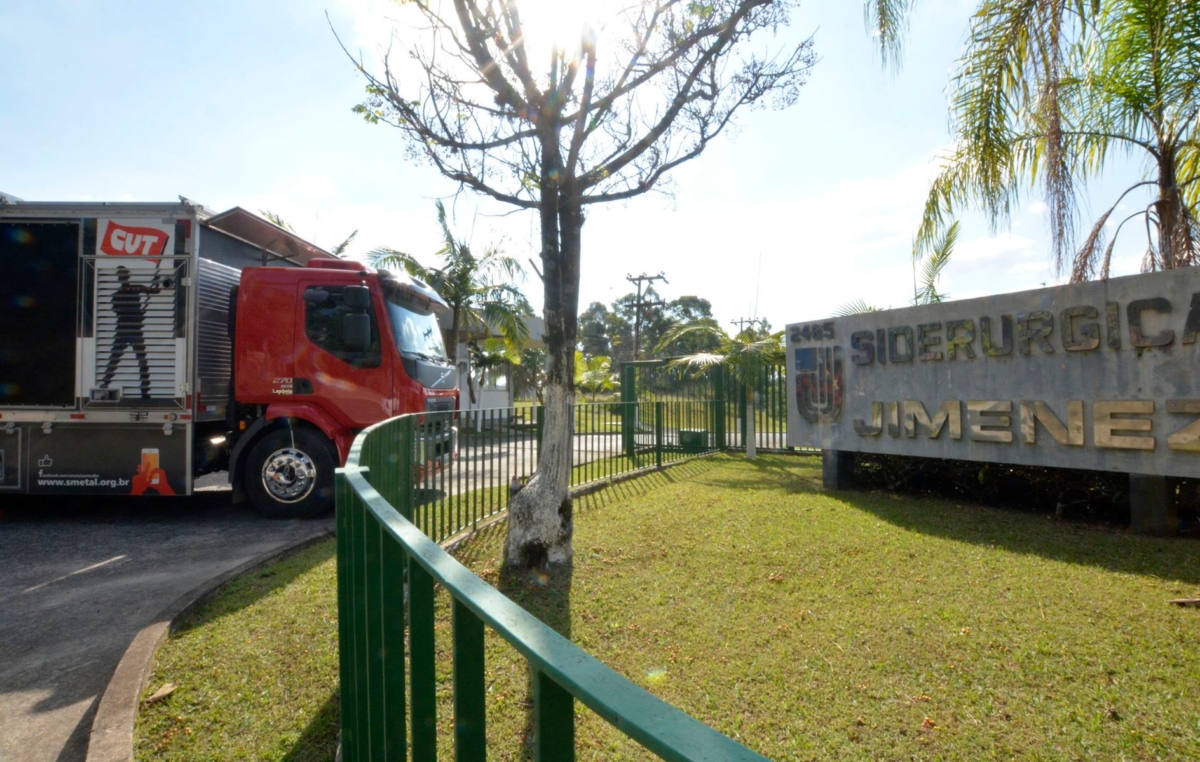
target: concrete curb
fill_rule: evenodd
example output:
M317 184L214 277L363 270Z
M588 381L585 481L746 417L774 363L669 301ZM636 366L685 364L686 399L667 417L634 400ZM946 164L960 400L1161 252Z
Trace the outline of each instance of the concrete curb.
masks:
M133 639L120 661L99 702L90 733L86 762L133 762L133 729L140 702L140 696L150 672L156 652L174 627L176 621L209 599L231 580L256 568L276 561L334 536L332 531L322 530L316 534L296 541L251 560L202 584L178 598L160 614L155 622L143 628Z

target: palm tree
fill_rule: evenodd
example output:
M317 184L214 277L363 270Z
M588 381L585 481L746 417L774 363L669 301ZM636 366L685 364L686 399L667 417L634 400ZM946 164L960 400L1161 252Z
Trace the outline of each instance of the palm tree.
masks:
M594 404L599 393L606 391L610 392L619 386L620 381L618 375L613 372L610 358L603 355L586 355L577 349L575 357L575 386L584 392L591 394L591 400Z
M956 144L930 191L918 236L919 245L933 242L956 207L975 204L996 223L1004 221L1026 185L1040 181L1048 208L1055 259L1061 268L1073 254L1072 280L1108 276L1113 243L1105 247L1105 227L1111 215L1133 190L1151 185L1157 192L1152 203L1119 222L1117 232L1130 220L1143 219L1148 236L1143 270L1169 269L1197 264L1197 206L1200 201L1200 50L1200 0L1111 0L1084 2L1057 0L983 0L973 19L970 38L952 87L952 112ZM1125 189L1096 221L1083 245L1074 252L1078 186L1100 174L1113 152L1147 157L1145 175Z
M534 313L524 294L512 283L525 272L517 259L502 254L496 246L488 247L481 256L475 256L467 243L456 239L449 228L444 206L440 200L436 203L439 224L443 235L443 246L435 253L441 260L441 267L426 267L404 251L380 247L369 254L368 259L374 267L399 267L433 287L450 304L452 321L448 351L449 358L457 363L458 347L464 336L497 330L511 354L515 354L530 335L526 319Z
M754 387L766 368L781 365L785 360L784 331L765 334L755 331L750 327L734 335L729 334L712 321L701 321L693 323L674 326L663 336L655 351L660 351L686 335L700 335L710 337L718 343L714 350L669 360L668 366L684 369L697 376L716 366L724 366L745 391L746 449L747 459L756 458L756 440L754 406Z
M543 392L546 379L546 365L547 357L545 349L541 347L526 347L520 353L520 364L514 368L514 394L520 394L532 391L535 399L539 405L544 403Z
M471 341L468 345L471 371L467 376L469 397L472 404L476 403L476 384L482 389L489 374L504 370L510 366L519 366L523 360L519 349L501 339L488 337L481 342Z

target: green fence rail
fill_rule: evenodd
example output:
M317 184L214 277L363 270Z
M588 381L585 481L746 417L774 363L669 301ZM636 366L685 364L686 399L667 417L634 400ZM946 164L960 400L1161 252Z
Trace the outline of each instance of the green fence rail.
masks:
M458 420L457 453L442 469L419 469L427 457L452 455L452 420L431 415L395 418L362 432L337 480L338 589L343 758L349 762L411 760L421 762L437 760L434 588L440 584L452 597L454 759L462 761L486 759L485 725L484 630L489 626L527 659L532 674L535 759L574 760L574 701L579 701L650 751L667 760L763 760L757 754L657 698L594 659L467 570L437 544L506 508L509 493L535 469L541 417L536 408L472 411ZM713 421L712 402L583 403L575 408L573 486L588 485L715 449L715 440L691 435L697 421Z

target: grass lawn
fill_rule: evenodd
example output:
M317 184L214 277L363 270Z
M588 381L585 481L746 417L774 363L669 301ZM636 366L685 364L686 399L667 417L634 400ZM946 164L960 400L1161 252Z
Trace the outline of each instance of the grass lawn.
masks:
M157 653L151 681L143 699L167 683L178 687L166 699L142 707L135 728L135 760L284 760L306 762L335 759L338 728L338 681L335 546L332 540L303 551L275 565L236 579L185 622Z
M873 493L822 493L819 460L767 455L751 463L734 456L706 459L608 488L577 501L575 559L570 579L502 578L497 571L503 526L481 533L458 550L465 563L628 678L774 760L1200 759L1200 611L1167 605L1170 598L1196 595L1200 584L1200 547L1195 541L1154 539L1049 520L1044 516ZM181 686L170 698L144 709L138 728L139 759L326 759L335 733L333 560L297 558L300 569L257 580L270 588L201 617L162 650L148 694L167 681ZM490 632L488 638L489 728L497 759L523 759L527 720L525 664ZM577 727L579 758L601 760L650 758L582 708ZM441 621L444 738L449 739L449 617ZM289 631L312 623L312 631L296 639ZM275 659L275 669L256 666L258 658Z

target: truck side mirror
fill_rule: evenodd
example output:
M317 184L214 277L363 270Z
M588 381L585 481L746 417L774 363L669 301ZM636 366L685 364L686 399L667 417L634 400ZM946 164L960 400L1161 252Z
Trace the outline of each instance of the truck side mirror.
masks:
M346 350L359 352L367 350L371 344L370 316L366 314L347 314L343 316L342 335L342 345Z
M357 310L365 310L369 308L371 304L370 289L365 286L346 286L343 290L342 301L344 306L350 309Z

